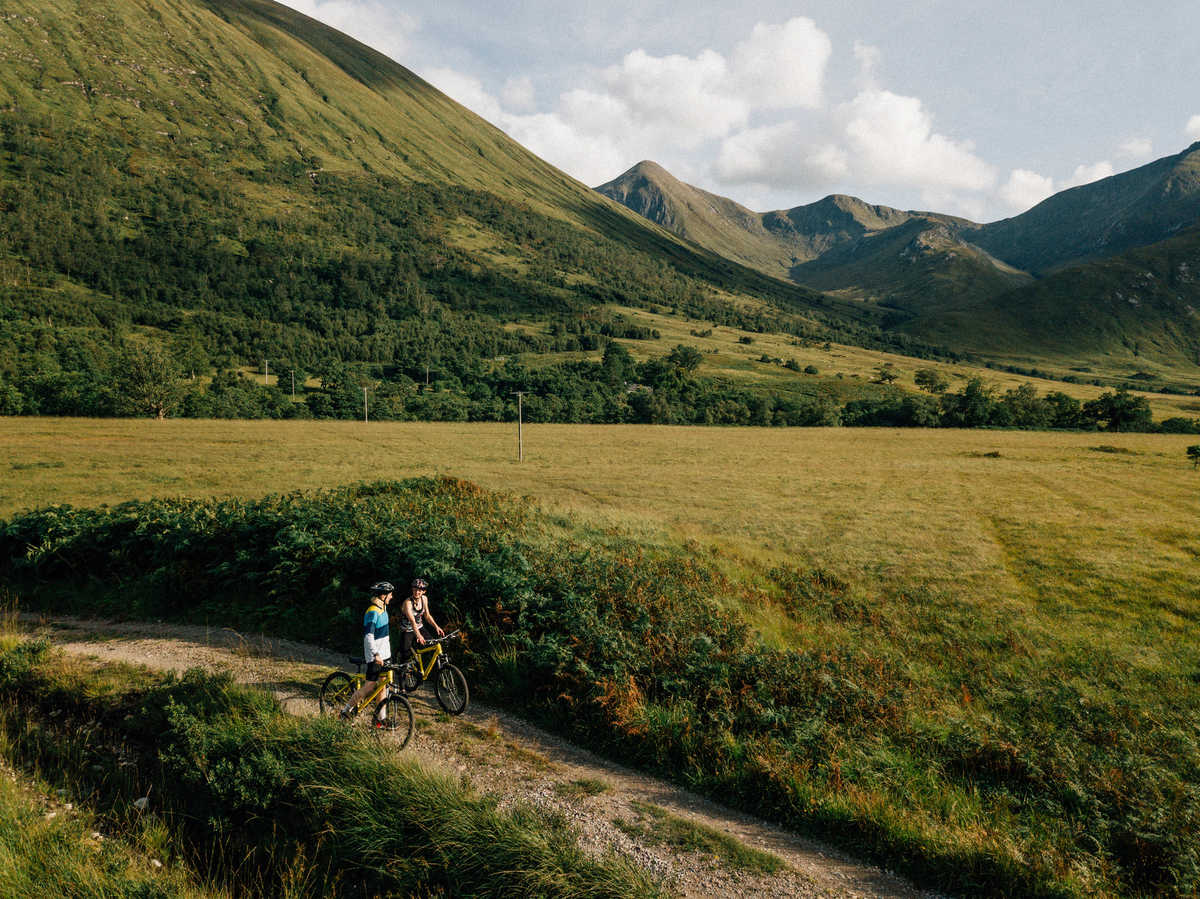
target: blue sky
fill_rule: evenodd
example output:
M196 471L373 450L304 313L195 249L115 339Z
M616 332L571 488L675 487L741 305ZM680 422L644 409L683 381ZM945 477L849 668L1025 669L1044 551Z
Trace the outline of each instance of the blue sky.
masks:
M757 211L790 207L844 192L877 204L942 211L990 222L1022 211L1054 192L1176 153L1200 138L1200 3L1151 0L1137 7L1105 0L1065 3L920 0L822 0L744 4L614 0L600 6L567 0L485 4L463 0L286 0L287 4L352 35L397 60L579 180L595 187L643 159L653 159L686 182L729 197Z

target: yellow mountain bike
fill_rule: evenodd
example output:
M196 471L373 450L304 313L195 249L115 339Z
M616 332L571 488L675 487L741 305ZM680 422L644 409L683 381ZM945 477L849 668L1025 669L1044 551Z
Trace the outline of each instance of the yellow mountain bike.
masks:
M405 693L411 693L432 676L435 695L440 706L447 712L454 715L463 714L469 703L469 691L465 677L460 670L449 662L449 656L443 645L449 641L460 638L460 631L453 631L442 637L428 640L423 646L413 646L414 657L402 666L401 684Z
M375 690L354 705L346 717L353 719L372 703L377 703L372 718L372 727L374 731L397 741L400 748L404 748L411 738L414 727L414 717L411 705L404 693L394 685L393 673L404 670L406 666L393 665L385 663ZM341 671L335 671L326 678L319 691L319 707L322 715L333 716L340 715L352 696L365 682L363 658L349 657L349 662L356 665L359 671L353 676Z

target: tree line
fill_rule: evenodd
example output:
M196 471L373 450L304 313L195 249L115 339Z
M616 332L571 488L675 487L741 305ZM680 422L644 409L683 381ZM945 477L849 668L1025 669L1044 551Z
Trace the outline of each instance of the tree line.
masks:
M637 362L622 344L609 339L600 358L531 366L516 355L488 362L468 352L423 357L415 355L392 364L356 365L330 360L310 370L284 358L274 362L275 383L265 384L239 370L225 369L201 379L186 371L178 358L153 341L130 340L104 361L14 381L0 377L0 414L275 419L293 418L455 421L509 421L517 419L516 393L524 393L522 415L529 422L684 424L692 425L1005 428L1200 433L1200 420L1178 417L1155 423L1147 400L1120 387L1086 403L1057 390L1042 395L1029 383L1001 392L974 377L955 392L924 368L915 377L926 393L913 393L884 382L873 396L841 402L815 388L811 394L748 389L697 373L704 355L696 347L679 344L665 356Z

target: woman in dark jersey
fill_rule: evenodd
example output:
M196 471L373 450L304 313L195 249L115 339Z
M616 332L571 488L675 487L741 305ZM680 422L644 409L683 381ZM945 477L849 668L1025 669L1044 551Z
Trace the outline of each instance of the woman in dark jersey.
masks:
M411 583L411 595L404 600L400 617L402 637L400 661L405 662L411 657L414 645L424 645L426 640L422 633L422 627L426 622L435 629L438 636L444 636L444 631L436 622L432 616L427 595L428 584L423 578L416 578Z

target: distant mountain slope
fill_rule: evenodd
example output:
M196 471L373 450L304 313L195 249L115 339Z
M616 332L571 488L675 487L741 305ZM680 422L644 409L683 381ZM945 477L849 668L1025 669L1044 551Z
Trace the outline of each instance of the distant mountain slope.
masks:
M731 200L681 182L656 163L644 160L611 182L598 186L596 190L681 237L778 277L791 277L794 266L815 259L830 249L868 234L909 221L914 213L868 204L850 196L832 195L816 203L788 210L756 213Z
M873 302L905 312L929 312L949 303L960 304L965 300L982 299L1031 281L1032 277L997 260L978 247L962 240L953 226L923 217L913 217L903 224L863 236L858 240L837 245L812 261L793 267L790 274L795 281L814 288Z
M737 261L815 289L907 310L924 308L967 289L974 295L986 295L1025 282L1028 277L960 238L960 231L976 226L965 219L933 213L908 211L870 204L854 197L833 194L817 202L785 210L757 214L733 201L683 183L655 163L644 161L596 190L676 234Z
M1200 141L1180 153L1117 175L1057 193L1021 215L995 223L962 229L967 238L1013 266L1040 274L1069 263L1104 258L1138 246L1145 246L1167 238L1200 222Z
M1200 227L1194 227L1172 238L1093 262L1063 268L1033 283L992 296L964 297L959 303L948 302L905 323L904 330L929 340L950 340L968 349L1032 357L1043 355L1089 360L1124 357L1133 368L1150 362L1171 367L1200 365Z
M1200 225L1200 146L1198 142L1182 152L1128 172L1059 193L1020 216L986 225L940 214L897 210L838 195L782 212L756 214L728 200L682 184L656 165L643 163L598 190L684 237L768 272L784 271L795 282L842 297L889 308L888 326L934 342L987 354L1044 353L1069 358L1078 352L1115 354L1135 360L1144 351L1166 364L1192 366L1200 346L1193 309L1200 308L1200 289L1189 276L1200 264L1192 255L1193 229Z

